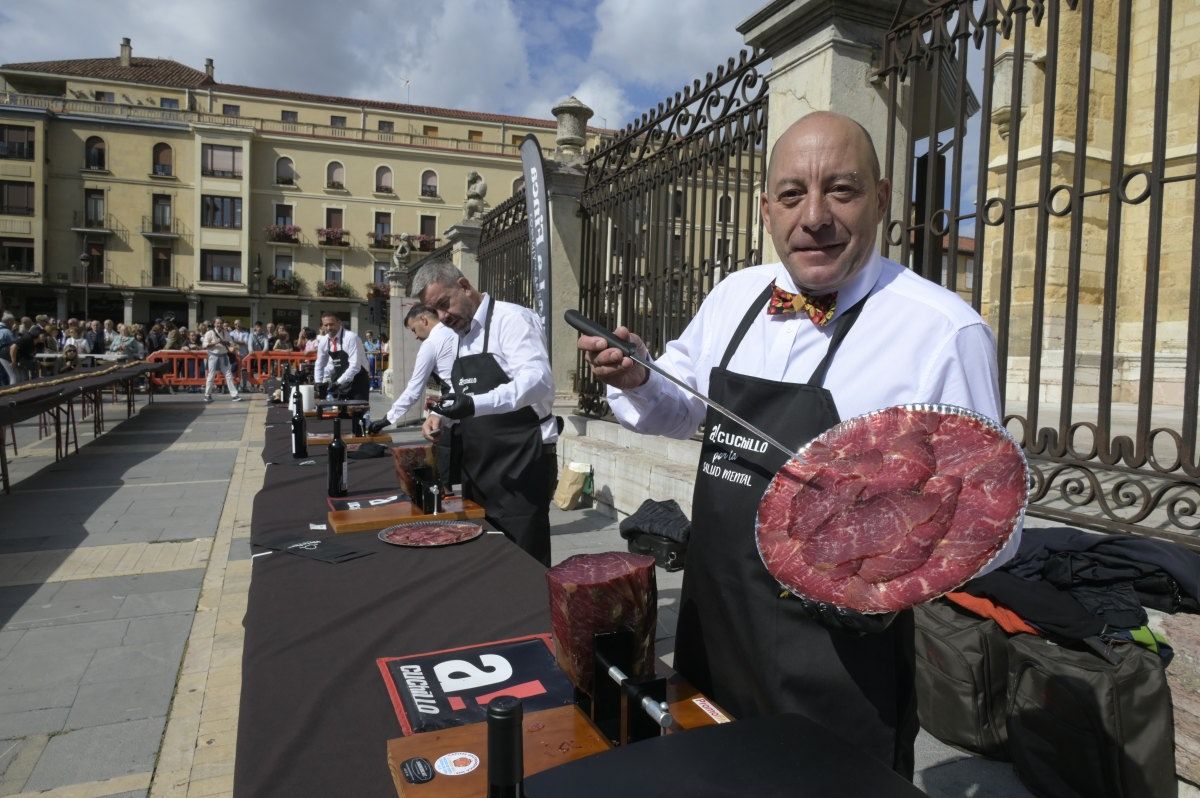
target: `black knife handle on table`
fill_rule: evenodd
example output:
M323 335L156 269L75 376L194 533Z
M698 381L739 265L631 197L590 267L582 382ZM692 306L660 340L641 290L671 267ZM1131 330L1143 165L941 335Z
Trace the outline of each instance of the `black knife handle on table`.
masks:
M602 337L612 346L624 352L626 356L634 357L637 353L636 345L629 341L618 338L614 333L582 315L577 309L567 309L564 314L565 321L580 332L586 335Z
M505 695L494 698L487 705L488 798L520 798L524 796L523 779L523 704L520 698Z

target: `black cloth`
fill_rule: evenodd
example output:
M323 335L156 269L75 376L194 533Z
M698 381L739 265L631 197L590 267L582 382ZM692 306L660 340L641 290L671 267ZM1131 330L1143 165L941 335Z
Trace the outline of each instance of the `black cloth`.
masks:
M691 535L691 523L675 500L660 501L647 499L640 505L638 509L619 524L619 533L628 540L641 533L653 534L686 545Z
M1043 580L1026 579L1004 569L999 569L968 581L960 590L975 596L988 598L1013 611L1022 618L1052 636L1061 640L1078 641L1097 636L1103 631L1105 625L1103 621L1084 608L1069 592Z
M377 658L434 651L550 631L544 569L501 536L490 533L468 543L440 548L401 548L381 542L374 533L335 536L337 541L375 554L336 565L277 553L254 559L246 618L234 792L239 797L395 796L385 752L385 741L402 733L376 662ZM251 525L252 543L293 541L302 536L329 540L331 532L309 530L309 524L326 522L324 453L314 446L314 466L294 466L290 451L287 407L269 409L263 455L268 465L264 486L255 499ZM355 461L351 466L351 495L375 494L396 488L393 465L389 459ZM329 420L309 425L324 430Z
M557 475L557 460L552 451L548 454L543 444L540 428L542 421L532 407L527 406L507 413L467 417L458 422L462 439L462 471L464 496L484 506L489 521L534 558L548 567L550 560L549 505L554 492ZM451 382L457 395L484 394L512 380L489 350L491 322L496 301L490 301L484 324L483 352L457 356L452 369Z
M914 742L917 732L912 612L900 613L888 629L866 634L837 625L836 613L821 613L816 621L808 605L784 592L763 565L756 546L754 528L759 501L772 477L789 458L747 429L710 409L707 415L693 501L692 525L677 628L675 666L688 680L739 719L793 711L810 717L845 737L870 756L911 780L914 766ZM786 383L733 372L727 366L753 320L762 312L772 291L769 285L747 310L718 367L709 374L711 397L789 447L798 447L840 422L834 399L823 385L824 375L862 307L862 302L841 315L824 359L807 384Z

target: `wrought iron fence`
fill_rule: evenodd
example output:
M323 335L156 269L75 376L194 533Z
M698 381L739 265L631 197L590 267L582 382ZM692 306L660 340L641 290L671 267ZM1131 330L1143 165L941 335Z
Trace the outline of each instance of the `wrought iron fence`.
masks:
M756 203L764 181L767 116L767 81L763 70L766 53L744 51L637 119L611 141L590 154L582 198L583 225L580 305L582 313L611 329L623 324L639 334L655 354L681 333L713 286L726 274L759 261L762 230ZM579 359L576 381L581 413L599 415L607 413L603 388Z
M1200 465L1197 461L1197 402L1200 384L1200 170L1197 157L1200 78L1171 76L1172 67L1190 60L1187 47L1200 33L1200 25L1174 8L1172 0L925 0L929 9L888 33L879 74L891 108L884 165L897 199L886 221L882 251L963 295L987 318L996 333L1007 424L1029 456L1033 477L1031 514L1098 529L1161 536L1200 549Z
M480 289L495 298L528 307L533 306L528 225L524 192L520 192L493 209L483 217L479 249Z

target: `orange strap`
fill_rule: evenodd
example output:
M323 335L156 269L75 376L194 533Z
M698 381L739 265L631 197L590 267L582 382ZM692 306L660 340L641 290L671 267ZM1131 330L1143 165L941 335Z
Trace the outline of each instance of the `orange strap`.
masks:
M1040 635L1040 632L1011 610L996 603L987 598L975 596L964 592L953 592L945 594L945 598L979 616L992 619L1005 631L1011 634L1022 633Z

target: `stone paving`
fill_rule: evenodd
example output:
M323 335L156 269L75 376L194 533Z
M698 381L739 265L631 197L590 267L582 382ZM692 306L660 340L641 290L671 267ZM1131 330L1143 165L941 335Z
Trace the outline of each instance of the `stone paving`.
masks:
M241 403L202 404L197 394L157 398L127 422L119 403L108 410L108 432L89 444L90 424L80 425L81 451L55 464L51 439L37 440L32 421L19 427L12 496L0 496L0 796L50 796L54 798L201 797L231 795L241 675L242 624L250 578L249 515L265 469L259 457L266 407L260 396ZM966 755L922 733L917 742L917 785L936 798L1023 798L1028 795L1008 764ZM555 563L573 554L624 549L615 521L595 508L564 512L552 508L552 556ZM656 650L670 663L682 573L658 570L659 620ZM415 427L395 433L397 443L420 440ZM380 418L387 404L373 396L373 415ZM1196 788L1183 784L1180 795L1198 797Z

